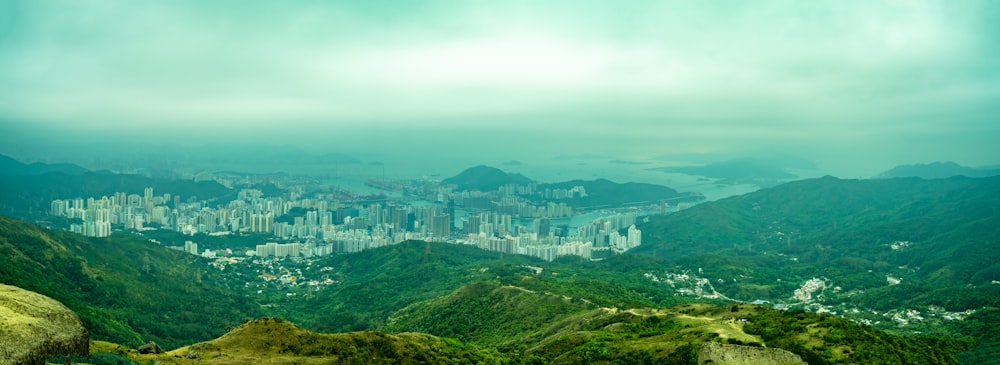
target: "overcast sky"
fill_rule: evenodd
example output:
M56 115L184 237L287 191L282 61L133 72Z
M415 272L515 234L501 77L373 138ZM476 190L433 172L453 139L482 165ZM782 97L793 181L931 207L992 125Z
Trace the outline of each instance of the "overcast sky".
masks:
M0 138L9 150L62 138L87 139L97 135L169 141L256 141L351 153L396 153L401 145L432 151L477 156L509 152L511 159L590 153L640 160L670 154L783 152L808 156L823 166L861 165L875 173L894 164L951 160L968 165L1000 164L1000 1L427 1L6 1L0 2Z

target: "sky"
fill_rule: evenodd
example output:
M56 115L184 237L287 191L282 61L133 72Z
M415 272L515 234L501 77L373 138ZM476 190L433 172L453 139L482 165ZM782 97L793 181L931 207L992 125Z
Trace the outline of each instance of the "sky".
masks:
M29 159L85 153L89 149L177 148L212 143L254 143L295 146L314 152L339 152L377 159L411 160L416 164L442 159L505 161L585 155L640 161L696 154L733 157L754 154L794 155L815 161L819 168L846 174L873 174L901 163L952 161L971 166L1000 165L1000 1L228 1L8 0L0 3L0 151Z

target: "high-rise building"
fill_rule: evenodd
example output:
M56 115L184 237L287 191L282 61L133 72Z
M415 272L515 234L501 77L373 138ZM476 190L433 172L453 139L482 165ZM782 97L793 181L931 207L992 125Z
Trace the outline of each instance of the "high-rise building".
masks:
M481 222L481 215L472 215L467 217L463 224L463 234L479 234L480 230Z
M432 230L432 235L436 237L451 237L451 217L447 214L443 215L437 215L432 218L431 226Z
M629 248L634 248L640 246L642 242L642 234L641 230L637 229L634 224L629 227L627 232Z

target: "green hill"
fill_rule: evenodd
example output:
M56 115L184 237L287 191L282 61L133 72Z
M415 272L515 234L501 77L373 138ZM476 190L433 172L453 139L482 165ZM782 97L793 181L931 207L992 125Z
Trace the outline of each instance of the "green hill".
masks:
M916 177L927 179L932 179L947 178L955 176L978 177L987 177L1000 175L1000 169L992 168L975 168L958 165L956 162L935 162L924 164L901 165L876 175L875 178L893 178Z
M408 241L394 245L347 255L338 255L320 258L302 270L306 277L330 276L340 283L318 291L303 292L293 297L280 296L262 301L266 315L285 318L310 330L324 332L342 332L373 329L386 329L390 318L397 312L417 303L439 299L471 283L488 281L542 293L549 292L590 302L596 305L626 307L677 304L677 297L645 278L642 273L662 265L665 261L656 259L624 259L614 258L599 262L586 262L570 259L547 262L537 258L484 251L471 246L417 241ZM242 278L229 284L235 288L243 285ZM320 274L324 266L334 269Z
M107 238L89 238L67 232L46 230L32 224L0 216L0 282L33 291L56 299L77 313L92 338L126 344L134 347L151 340L168 347L174 347L194 341L211 339L221 334L227 326L235 325L245 318L259 316L256 307L237 293L220 285L217 270L211 271L204 259L127 236L114 236Z
M27 175L37 175L57 172L72 175L79 175L90 171L80 166L69 163L58 163L54 164L38 163L25 164L10 157L5 155L0 155L0 173L8 175L22 176Z
M507 173L499 169L483 165L480 165L464 170L457 175L443 180L441 184L453 184L457 186L459 190L478 190L483 192L496 190L501 186L511 184L527 185L534 181L522 175L513 173Z
M647 254L668 260L671 264L650 273L652 279L681 295L723 297L744 301L758 300L816 311L828 311L896 332L976 336L979 341L971 352L995 351L996 343L982 334L1000 329L1000 323L968 314L1000 307L1000 244L1000 177L983 178L843 180L828 177L788 183L753 193L702 204L677 214L654 217L642 227L645 243L632 254ZM962 318L976 325L958 330Z
M323 332L342 332L382 328L391 314L414 303L444 296L471 282L492 278L498 275L509 276L508 272L525 271L519 266L542 261L514 255L503 256L467 246L417 241L409 241L398 244L348 255L336 255L319 259L311 266L313 271L327 266L335 269L330 275L339 279L339 284L314 293L307 293L293 300L281 298L279 302L265 308L267 315L286 318L311 330ZM316 275L306 270L307 275Z
M652 217L644 227L644 244L633 253L590 263L567 257L552 262L479 250L470 246L412 241L349 255L335 255L302 262L288 260L280 264L308 278L336 278L336 284L322 287L289 286L261 295L246 282L271 268L231 265L223 275L201 259L126 236L93 240L65 232L50 232L27 223L0 217L0 281L51 296L77 312L92 336L133 346L152 340L169 349L213 338L245 318L263 315L283 318L318 333L360 331L341 345L320 346L325 337L295 332L292 342L244 343L280 363L323 361L298 358L311 348L327 357L331 351L376 359L439 359L431 354L467 351L473 360L480 350L519 363L689 363L705 341L785 349L812 363L955 363L954 353L968 344L938 337L914 337L917 331L938 336L975 336L976 345L957 356L969 363L992 355L1000 285L994 285L1000 229L1000 178L902 179L860 181L823 178L794 182L738 197L702 204L676 214ZM825 310L876 326L863 325L837 317L730 303L759 299L811 311ZM471 343L427 337L412 344L407 334L391 335L373 331L418 331ZM240 363L204 353L202 363ZM235 351L219 345L207 353L231 354ZM907 333L911 336L883 333L874 327ZM695 300L720 304L679 306ZM394 349L396 358L371 349ZM269 332L291 331L271 326Z
M575 207L587 209L612 208L616 207L643 204L656 204L662 201L666 201L675 204L685 202L698 202L705 199L701 194L688 192L682 193L665 186L653 184L629 182L625 183L617 183L604 179L596 180L575 180L557 183L539 185L538 189L568 189L578 186L583 187L587 193L585 197L561 200L568 205Z
M546 363L653 363L696 364L696 352L707 342L717 342L747 346L787 350L799 356L810 364L870 364L874 363L957 364L954 354L967 346L967 342L936 338L906 337L890 334L837 317L799 312L786 312L753 305L716 306L701 304L690 304L676 307L631 309L625 310L602 308L555 323L548 328L524 338L526 358L542 359Z
M748 183L759 184L767 186L776 184L778 182L798 178L795 174L790 173L787 169L771 162L759 159L746 158L717 162L699 166L684 166L659 168L655 170L671 173L680 173L718 179L720 183L737 184Z
M233 364L256 363L291 364L362 363L493 364L650 364L654 363L697 364L699 355L704 355L706 344L728 344L714 347L717 356L732 358L749 351L759 363L782 363L789 358L802 359L811 364L958 364L955 353L967 347L970 342L933 337L907 337L890 334L834 316L776 310L748 304L723 306L690 304L681 306L622 309L612 308L576 309L559 316L525 324L531 315L518 315L509 322L495 321L476 331L486 335L480 341L503 338L504 345L500 348L421 333L368 331L334 334L310 332L281 319L267 318L251 320L216 339L183 347L159 355L140 355L134 351L122 352L111 345L103 344L97 351L120 352L141 363L152 361L167 364ZM453 311L459 318L440 317L453 325L481 314L493 320L529 309L542 297L549 296L544 301L565 301L550 294L517 294L530 292L481 282L455 291L447 301L458 308ZM466 309L478 303L494 306L491 310L470 313ZM436 303L428 303L430 311L447 310Z
M51 201L57 199L66 199L110 196L117 192L125 192L129 194L142 194L145 187L153 187L157 194L167 193L187 199L193 197L205 200L211 200L229 196L235 196L233 190L213 181L151 179L144 176L88 172L80 174L69 174L58 172L52 172L36 175L24 176L0 174L0 213L7 216L29 218L47 217Z
M477 282L464 286L448 295L411 305L391 316L385 328L389 332L423 332L485 345L500 346L525 334L535 332L547 324L588 309L595 309L595 305L582 299L551 293L544 293L492 281L490 282Z
M939 180L902 179L876 180L843 180L828 177L789 183L757 192L700 205L678 214L655 217L642 227L648 243L634 251L672 259L685 259L699 255L730 256L764 256L752 259L791 268L820 264L818 273L831 278L846 278L868 269L879 275L894 274L902 266L906 276L940 285L988 284L993 280L1000 280L1000 234L1000 177L974 179L961 177ZM856 277L844 284L864 286L867 281Z
M143 362L154 360L158 363L169 364L332 364L501 364L507 362L506 357L491 349L483 349L456 341L418 333L357 332L338 334L326 334L307 331L281 319L264 318L248 321L216 339L181 348L159 355L130 355L133 359Z
M555 183L537 184L536 194L524 196L529 199L540 201L560 201L577 208L594 209L641 204L655 204L662 201L668 201L672 203L689 202L697 202L705 199L699 193L682 193L665 186L652 184L631 182L627 183L616 183L603 178L595 180L575 180ZM508 184L525 185L537 183L521 174L509 173L489 166L476 166L463 171L457 175L443 180L441 184L454 184L461 190L495 191L500 187ZM571 189L578 186L583 187L586 191L586 196L561 199L546 199L542 196L541 192L547 189Z

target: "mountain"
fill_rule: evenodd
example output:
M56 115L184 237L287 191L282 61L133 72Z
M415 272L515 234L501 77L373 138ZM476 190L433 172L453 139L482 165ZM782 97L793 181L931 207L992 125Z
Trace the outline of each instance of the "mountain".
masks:
M936 337L898 336L833 316L747 305L677 304L679 296L647 274L672 265L665 259L640 255L618 256L594 263L567 259L550 262L514 255L501 255L461 245L412 241L349 255L328 256L290 268L312 279L318 271L337 278L339 283L318 291L308 286L298 294L272 298L246 288L247 275L257 275L253 268L210 269L203 259L129 237L91 239L63 232L51 232L27 223L2 217L0 227L0 280L51 296L75 311L94 338L136 346L151 340L172 351L162 355L143 355L107 348L144 363L154 359L168 363L244 363L263 359L275 363L321 363L334 357L344 362L497 363L665 363L694 364L700 354L752 354L786 359L791 353L810 363L878 363L951 364L968 342ZM329 335L312 333L285 322L291 318L307 320L310 331L320 327L358 332ZM218 338L226 328L261 314L286 318L249 321ZM737 347L704 346L709 342L719 342ZM439 337L453 335L468 342ZM762 347L786 350L753 350Z
M323 267L335 268L325 275L338 279L339 284L297 300L282 300L280 305L264 307L265 314L290 320L310 330L325 332L343 332L383 328L392 314L414 303L444 296L471 282L527 270L519 266L537 264L542 260L514 255L504 256L469 246L417 241L408 241L379 249L368 250L348 255L337 255L320 258L302 273L308 277L321 277ZM239 279L230 285L243 285Z
M977 179L958 177L940 180L902 179L874 180L844 180L827 177L793 182L748 194L699 205L675 215L653 217L651 222L641 227L647 235L643 245L635 252L651 253L655 250L660 257L677 258L708 254L775 257L779 254L798 258L797 263L824 264L837 261L851 264L827 269L831 277L841 277L855 269L875 269L888 274L887 267L907 267L915 271L905 275L924 278L938 284L983 284L1000 279L1000 247L989 243L1000 241L1000 177Z
M973 334L964 330L947 330L968 321L982 327L971 332L982 333L1000 330L1000 322L986 320L1000 303L1000 245L1000 177L981 178L844 180L828 177L791 182L757 192L699 205L672 215L654 217L639 227L644 231L643 245L629 252L634 255L654 255L670 262L649 273L651 279L677 294L751 302L762 301L778 306L831 312L888 330L909 333ZM997 346L989 337L981 337L972 351L983 352Z
M453 184L457 186L459 190L478 190L483 192L496 190L501 186L511 184L527 185L533 183L532 180L522 175L513 173L507 173L499 169L483 165L479 165L465 170L455 176L443 180L441 184Z
M978 177L987 177L1000 175L1000 169L985 169L966 167L953 162L934 162L926 164L901 165L876 175L874 178L878 179L916 177L927 179L934 179L947 178L955 176Z
M696 166L685 166L656 168L655 170L666 172L701 176L718 179L723 183L752 183L756 184L765 183L770 186L779 181L794 179L798 177L786 169L763 160L746 158L748 159L737 159Z
M539 185L537 190L552 189L570 189L577 186L585 188L587 196L582 197L562 199L566 204L574 207L588 209L609 208L641 204L654 204L665 201L675 204L685 202L698 202L704 200L703 196L697 193L682 193L666 186L644 183L616 183L603 178L596 180L574 180L565 182Z
M573 314L597 308L595 304L580 299L551 293L545 293L511 285L503 285L495 281L470 283L447 295L414 304L397 312L389 319L385 329L392 332L423 332L485 345L498 346L527 334L540 330L546 326Z
M796 363L793 359L800 358L811 364L847 364L896 363L951 364L957 363L954 353L968 346L966 342L935 338L907 337L893 335L837 317L800 312L780 311L761 306L742 304L723 306L691 304L674 307L621 309L615 308L601 308L552 324L547 328L524 338L525 358L554 364L593 363L646 363L701 364L708 344L721 352L714 359L726 358L731 359L714 363ZM730 360L752 350L756 359L745 362Z
M37 175L49 173L61 173L71 175L79 175L89 171L89 170L74 164L66 163L49 164L41 163L24 164L6 155L0 155L0 174L20 176L31 175Z
M86 172L77 176L63 173L48 173L37 175L14 175L0 174L0 191L4 191L0 198L0 214L17 217L32 218L43 217L47 215L52 200L110 196L117 192L125 192L129 194L142 194L145 187L153 187L157 195L168 193L186 199L196 196L200 199L211 200L235 194L233 190L213 181L173 180L151 179L143 176L119 174Z
M221 337L157 355L131 355L142 363L154 360L158 363L174 363L180 358L193 359L202 364L264 363L383 364L452 364L500 364L506 358L494 350L480 348L452 340L419 333L406 333L392 334L371 331L333 334L316 333L305 330L289 322L275 318L262 318L249 321L229 331Z
M0 216L0 282L33 291L56 299L77 313L92 338L126 344L134 347L151 340L168 347L176 347L194 340L206 340L220 335L227 326L235 325L245 318L259 316L258 309L237 292L220 284L218 269L211 269L204 259L129 236L114 236L107 238L89 238L63 231L49 231L32 224Z
M970 342L936 337L907 337L890 334L831 315L782 311L751 304L714 305L692 304L669 307L575 309L550 318L534 313L536 303L551 309L551 304L573 302L555 293L541 293L480 282L461 288L446 298L455 308L449 309L431 302L423 313L449 311L460 318L439 317L445 322L433 327L451 331L450 325L467 329L478 324L479 340L467 342L424 333L368 331L333 334L311 332L278 318L264 318L247 321L218 338L158 354L142 355L104 344L92 346L98 351L123 353L136 362L221 364L242 363L454 363L506 364L647 363L698 364L710 359L717 363L729 363L724 359L743 359L739 363L783 363L838 364L898 363L917 364L958 364L955 353L967 347ZM503 340L500 346L490 344Z
M606 179L596 180L575 180L556 183L538 184L534 195L525 196L526 198L538 201L561 201L572 207L586 209L597 209L607 207L617 207L625 205L648 204L655 204L662 201L667 201L673 203L702 201L704 197L696 193L682 193L665 186L652 184L631 182L627 183L616 183ZM443 180L441 184L454 184L461 190L495 191L501 186L510 184L525 185L536 183L521 174L507 173L495 168L481 165L465 170L457 175ZM558 199L545 197L542 192L548 189L562 189L567 190L576 187L584 187L587 196L577 196Z

